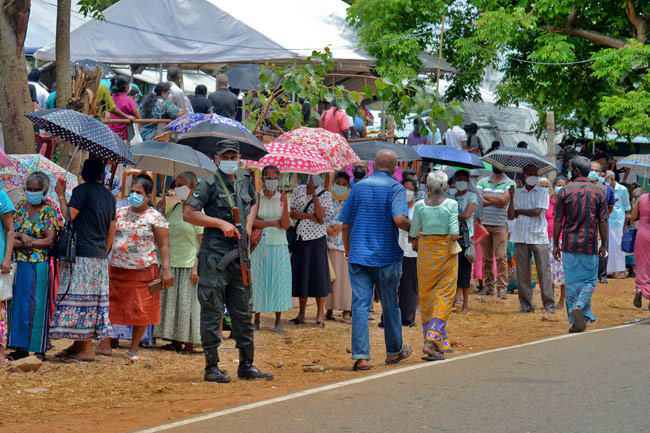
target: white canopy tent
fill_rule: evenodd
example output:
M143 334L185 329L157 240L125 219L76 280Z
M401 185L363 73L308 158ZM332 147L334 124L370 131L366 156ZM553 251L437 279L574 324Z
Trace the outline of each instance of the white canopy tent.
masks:
M56 36L56 21L57 7L56 0L32 0L31 5L26 37L24 45L26 54L31 55L40 48L48 44L54 40ZM80 7L76 2L72 2L71 10L70 25L71 31L76 29L88 20L80 11Z

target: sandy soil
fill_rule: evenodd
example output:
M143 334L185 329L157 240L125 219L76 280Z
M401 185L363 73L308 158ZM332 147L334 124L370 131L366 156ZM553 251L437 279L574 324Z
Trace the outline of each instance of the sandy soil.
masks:
M115 350L112 357L100 357L96 363L66 363L55 360L54 353L68 345L66 341L56 342L54 350L48 353L49 359L37 373L11 373L0 370L0 429L4 432L49 432L56 431L79 432L116 432L154 424L234 405L256 401L319 385L354 378L360 374L351 371L352 362L346 350L350 347L350 326L339 321L328 321L325 329L315 329L312 325L315 313L312 306L308 312L310 324L298 326L284 323L285 333L281 335L271 332L273 325L272 314L262 318L262 329L256 333L256 366L275 374L275 381L251 382L234 380L228 386L203 382L203 355L198 351L195 355L184 356L156 349L143 349L141 353L152 360L129 365L124 355L125 349ZM564 310L550 317L542 313L520 314L517 297L511 295L508 300L472 295L470 301L471 315L452 314L448 326L448 332L455 352L452 356L512 345L566 333L569 327ZM590 329L614 326L634 319L650 317L646 300L642 309L633 308L634 283L632 279L610 281L609 285L598 285L593 298L593 310L597 319ZM372 373L392 368L384 364L383 331L377 327L378 320L371 322ZM422 331L419 327L403 329L405 342L413 347L414 355L403 364L421 363ZM228 340L221 351L222 367L235 377L238 359L233 340ZM322 365L326 371L318 373L303 373L304 364ZM285 320L294 317L294 311L285 313ZM38 388L47 389L36 393L27 391ZM536 303L542 303L536 294Z

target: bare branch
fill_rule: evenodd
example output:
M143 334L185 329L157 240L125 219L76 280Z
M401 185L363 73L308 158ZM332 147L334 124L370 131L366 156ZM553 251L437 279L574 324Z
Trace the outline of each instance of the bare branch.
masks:
M565 28L560 28L548 26L541 26L541 28L549 32L569 35L592 41L612 48L622 48L631 44L627 41L620 39L598 32L577 27Z
M627 0L626 7L626 14L628 18L634 29L635 37L641 43L645 44L647 37L647 21L638 15L634 5L633 0Z

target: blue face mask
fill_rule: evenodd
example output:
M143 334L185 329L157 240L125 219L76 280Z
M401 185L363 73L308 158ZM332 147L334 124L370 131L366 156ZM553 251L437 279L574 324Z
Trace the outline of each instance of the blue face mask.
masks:
M317 187L323 184L324 180L321 176L316 175L312 175L314 176L311 176L312 181L315 187Z
M338 196L340 196L344 195L347 191L347 187L342 185L335 184L333 187L333 193Z
M134 192L133 192L128 196L128 201L131 207L135 208L139 208L144 203L144 199L141 195Z
M595 181L598 180L599 176L599 174L597 171L593 170L591 171L590 171L588 175L588 179L591 181Z
M33 205L37 205L41 204L44 198L44 192L42 191L31 192L29 191L25 191L26 198L29 204Z
M231 175L235 173L238 169L239 164L238 161L220 161L218 165L220 170L224 173L228 175Z
M601 184L605 184L605 182L606 178L601 176L601 177L598 178Z
M457 189L455 188L449 188L448 190L449 194L453 196L454 195L456 195L457 191Z

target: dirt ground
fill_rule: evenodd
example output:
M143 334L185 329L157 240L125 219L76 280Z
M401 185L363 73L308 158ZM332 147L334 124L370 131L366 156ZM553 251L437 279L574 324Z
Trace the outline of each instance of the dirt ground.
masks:
M272 333L273 314L262 318L262 330L256 332L256 366L275 375L274 381L249 382L236 380L237 356L233 340L227 340L221 351L222 367L233 376L233 383L224 385L203 382L203 355L198 351L193 355L181 355L156 349L143 349L141 353L152 360L128 365L124 348L115 350L112 357L99 357L96 363L66 363L55 360L53 354L67 345L66 341L56 342L54 350L48 352L48 360L37 373L12 373L0 371L0 430L4 432L115 432L164 422L229 406L257 401L324 384L358 377L359 373L351 372L350 326L339 321L328 321L324 329L313 328L315 311L312 305L307 314L309 324L297 326L285 323L283 335ZM569 327L564 309L547 321L544 313L518 314L519 306L516 294L505 301L496 298L472 295L470 299L471 315L452 313L447 329L455 352L452 356L508 346L566 333ZM589 329L609 327L636 319L650 317L646 301L642 310L633 306L634 283L632 279L611 280L607 286L599 284L593 297L593 310L597 320ZM372 369L369 374L391 368L384 363L383 333L375 321L371 323ZM418 327L404 329L404 341L413 347L414 355L398 367L421 362L422 333L418 317ZM302 372L305 364L323 365L324 372ZM284 313L284 320L294 317L296 311ZM542 303L536 293L536 303Z

